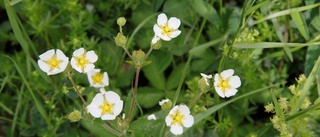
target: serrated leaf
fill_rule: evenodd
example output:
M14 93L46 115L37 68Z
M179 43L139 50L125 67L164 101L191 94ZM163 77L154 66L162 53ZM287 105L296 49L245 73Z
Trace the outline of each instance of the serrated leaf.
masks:
M295 12L297 13L293 13L292 12L291 17L293 21L296 25L299 31L304 38L305 40L309 40L310 38L309 34L309 30L307 26L306 21L304 17L301 12Z
M139 104L144 108L150 108L156 105L158 105L158 103L163 97L164 99L164 92L158 89L149 87L143 87L138 89L137 98Z

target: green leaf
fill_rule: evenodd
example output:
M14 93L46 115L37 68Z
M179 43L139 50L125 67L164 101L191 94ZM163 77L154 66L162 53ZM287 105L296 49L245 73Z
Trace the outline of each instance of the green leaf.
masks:
M164 99L164 92L158 89L149 87L143 87L138 89L137 98L138 103L144 108L150 108L156 105L158 105L158 103L163 97Z
M301 12L294 12L296 13L292 13L291 16L291 17L293 21L296 25L301 34L304 38L305 40L309 40L310 38L309 34L309 30L307 26L306 21L304 17Z
M254 24L257 24L264 21L274 18L282 16L287 15L294 13L295 13L307 10L317 7L320 5L320 3L315 4L311 5L295 8L293 8L277 12L271 14L265 17L260 19L260 20L254 22Z
M172 90L178 87L179 83L179 81L181 78L184 68L186 64L184 62L183 64L179 64L178 66L173 69L168 78L166 86L167 86L167 90Z
M320 45L316 46L309 46L307 50L305 65L305 68L304 73L306 76L307 77L308 77L315 63L315 62L319 56L320 54Z
M208 48L213 46L223 41L225 41L226 37L227 39L228 34L225 34L223 37L213 40L203 44L197 46L193 48L189 51L189 54L193 55L197 57L201 56L205 50L209 49Z
M209 11L207 18L209 22L213 23L214 24L220 24L221 21L219 15L216 10L216 9L213 8L207 1L201 0L192 0L191 5L191 6L197 13L203 17L205 17L208 11Z
M94 136L99 137L116 137L116 135L114 135L114 134L110 132L101 125L99 124L101 124L100 121L98 125L98 123L93 123L93 121L85 120L84 119L80 121L82 125L94 135Z
M153 62L151 64L146 66L142 68L142 70L144 74L147 78L151 84L152 85L157 88L162 90L165 89L165 78L163 72L165 68L166 68L169 61L164 60L162 54L158 56L151 54L148 59L149 59ZM170 61L171 63L171 60Z
M164 1L165 0L154 0L152 5L153 11L158 11L159 9L162 5Z

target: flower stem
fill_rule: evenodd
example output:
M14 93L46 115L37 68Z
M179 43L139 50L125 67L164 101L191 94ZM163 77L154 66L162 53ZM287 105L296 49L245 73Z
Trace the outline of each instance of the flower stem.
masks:
M132 56L131 55L128 51L127 48L123 47L124 50L131 60L133 60Z
M88 105L87 104L82 95L79 91L79 90L73 80L71 76L68 76L68 78L71 83L75 89L78 95L82 101L84 105Z
M201 90L200 92L193 100L188 106L189 106L190 109L201 96L202 96L203 92Z
M147 59L151 52L152 52L153 48L150 48L148 52L145 57L145 61Z
M113 129L107 124L103 124L102 126L109 131L119 137L122 136L121 133L120 133Z
M132 118L132 114L134 109L136 99L138 84L139 79L139 75L141 67L137 67L136 70L135 82L133 94L131 105L128 118L128 122L129 124Z

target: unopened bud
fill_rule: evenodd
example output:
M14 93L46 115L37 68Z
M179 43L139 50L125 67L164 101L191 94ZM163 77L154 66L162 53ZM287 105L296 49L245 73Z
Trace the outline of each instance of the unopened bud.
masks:
M126 45L127 39L123 34L119 33L118 33L116 37L114 37L116 45L122 47L124 47Z
M126 121L125 116L124 113L122 118L120 118L118 117L117 121L117 125L118 129L122 130L122 131L126 132L126 130L127 130L129 125L128 124L127 119Z
M208 92L210 87L209 80L210 79L212 78L212 75L208 75L201 73L202 78L198 81L198 86L201 91L205 93L206 92Z
M119 17L117 20L117 24L121 27L125 25L126 21L127 20L123 17Z
M164 99L160 101L159 104L161 107L163 111L168 111L172 109L172 101L168 99Z
M145 60L145 53L140 49L141 50L137 50L133 51L132 58L135 63L136 66L141 66Z
M162 43L160 39L160 37L156 36L154 36L151 42L151 48L156 49L162 48L161 47Z
M68 120L69 118L70 122L76 122L80 120L81 118L81 112L77 110L75 110L68 115Z

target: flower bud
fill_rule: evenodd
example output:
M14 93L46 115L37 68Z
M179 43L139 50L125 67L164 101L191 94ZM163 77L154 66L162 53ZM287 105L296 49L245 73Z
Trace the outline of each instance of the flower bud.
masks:
M209 91L210 85L207 85L207 83L205 79L206 78L201 78L198 82L198 86L201 91L205 93L208 91Z
M114 37L116 45L122 47L124 47L126 45L127 39L123 34L119 33L118 33L116 37Z
M69 118L70 122L76 122L80 120L81 118L81 112L77 110L75 110L68 115L68 120Z
M141 66L143 63L145 59L145 53L140 49L141 50L137 50L133 51L132 58L135 63L136 66Z
M164 99L160 101L159 104L161 107L163 111L168 111L172 109L172 101L168 99Z
M154 37L151 42L151 48L156 49L156 50L161 48L162 43L160 39L160 37L154 36Z
M122 131L126 132L126 130L127 130L129 126L127 120L125 118L125 114L123 114L122 118L119 118L118 116L117 121L117 125L118 129L122 130Z
M123 17L119 17L117 20L117 24L121 27L125 25L126 21L127 20Z

